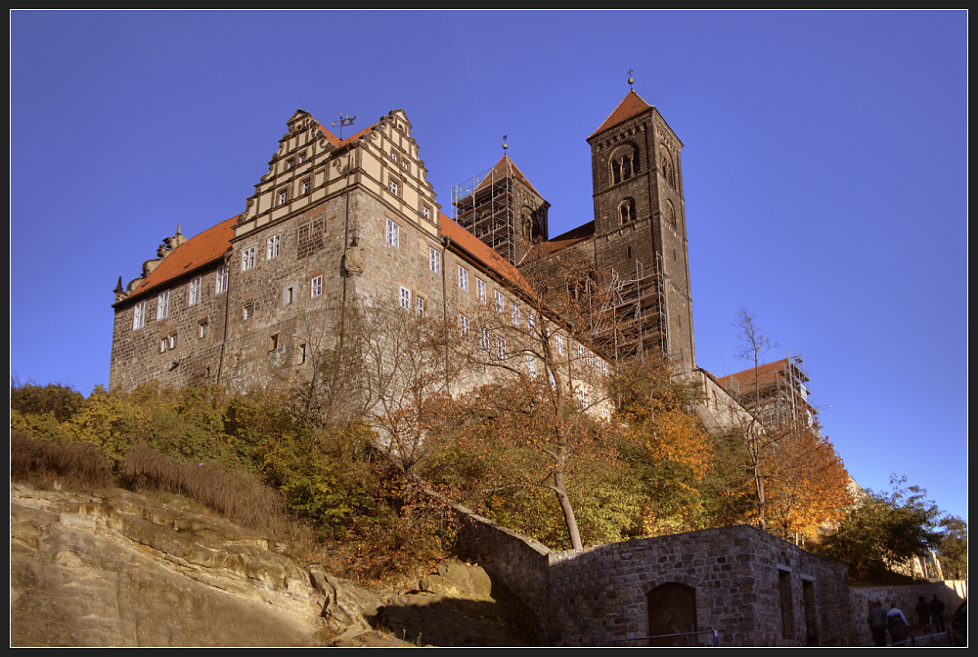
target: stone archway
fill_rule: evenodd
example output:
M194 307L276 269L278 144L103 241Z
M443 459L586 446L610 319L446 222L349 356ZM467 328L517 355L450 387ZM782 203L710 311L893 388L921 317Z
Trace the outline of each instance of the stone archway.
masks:
M662 637L650 641L651 646L687 646L696 645L695 636L664 636L696 632L696 608L694 588L680 583L665 583L652 589L647 595L648 611L648 637Z

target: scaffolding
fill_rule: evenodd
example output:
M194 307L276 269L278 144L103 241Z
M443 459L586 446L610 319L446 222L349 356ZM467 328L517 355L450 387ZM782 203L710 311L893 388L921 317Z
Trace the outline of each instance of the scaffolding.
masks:
M453 219L463 227L511 263L516 263L516 219L513 208L514 203L513 174L511 162L508 157L501 160L505 167L497 166L474 176L464 183L454 186L451 191Z
M667 356L666 319L660 260L657 253L654 267L649 272L640 260L636 259L633 277L623 278L614 268L611 273L611 279L594 332L595 337L619 360L643 356L647 353L660 353Z

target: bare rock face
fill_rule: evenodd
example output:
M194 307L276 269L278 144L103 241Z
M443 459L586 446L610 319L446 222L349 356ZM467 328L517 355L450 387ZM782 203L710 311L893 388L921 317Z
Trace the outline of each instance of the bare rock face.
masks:
M416 592L386 598L315 567L304 568L269 548L265 537L181 502L165 503L119 489L83 494L35 489L22 483L11 483L10 620L11 646L354 646L377 647L417 645L458 646L529 645L535 635L533 616L515 597L496 587L481 567L447 561L420 582Z
M370 629L364 618L381 604L379 598L342 580L304 570L288 559L267 549L265 537L208 514L196 513L121 490L102 491L90 496L38 490L19 484L11 484L11 646L322 646L324 630L349 633L350 637Z

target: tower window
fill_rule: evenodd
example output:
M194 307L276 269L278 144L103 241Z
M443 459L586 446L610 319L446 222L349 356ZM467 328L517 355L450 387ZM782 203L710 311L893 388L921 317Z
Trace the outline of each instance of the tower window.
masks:
M619 215L620 225L625 225L635 220L635 209L634 200L630 198L626 198L619 206Z

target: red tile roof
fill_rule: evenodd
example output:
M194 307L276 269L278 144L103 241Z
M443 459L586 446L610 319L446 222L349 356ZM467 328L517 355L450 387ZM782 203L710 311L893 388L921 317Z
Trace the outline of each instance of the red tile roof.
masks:
M489 175L484 178L476 188L476 191L491 184L494 181L510 176L521 181L539 195L539 193L528 180L508 156L504 155L491 170Z
M178 277L222 259L231 246L230 242L237 220L236 216L226 220L186 241L171 252L160 263L136 288L127 298L131 298L148 292Z
M718 383L729 392L741 392L754 385L755 377L754 367L749 369L718 378ZM783 359L761 365L757 369L757 381L762 388L777 381L778 373L787 369L789 364L788 359ZM732 390L732 386L736 386L737 390Z
M587 138L590 139L596 135L644 112L653 107L647 103L634 91L630 90L623 100L619 104L616 108L594 133Z
M533 294L532 287L515 266L501 256L494 250L477 238L470 232L439 211L439 218L442 235L448 237L471 256L485 266L494 271L515 287L521 289L524 293Z

